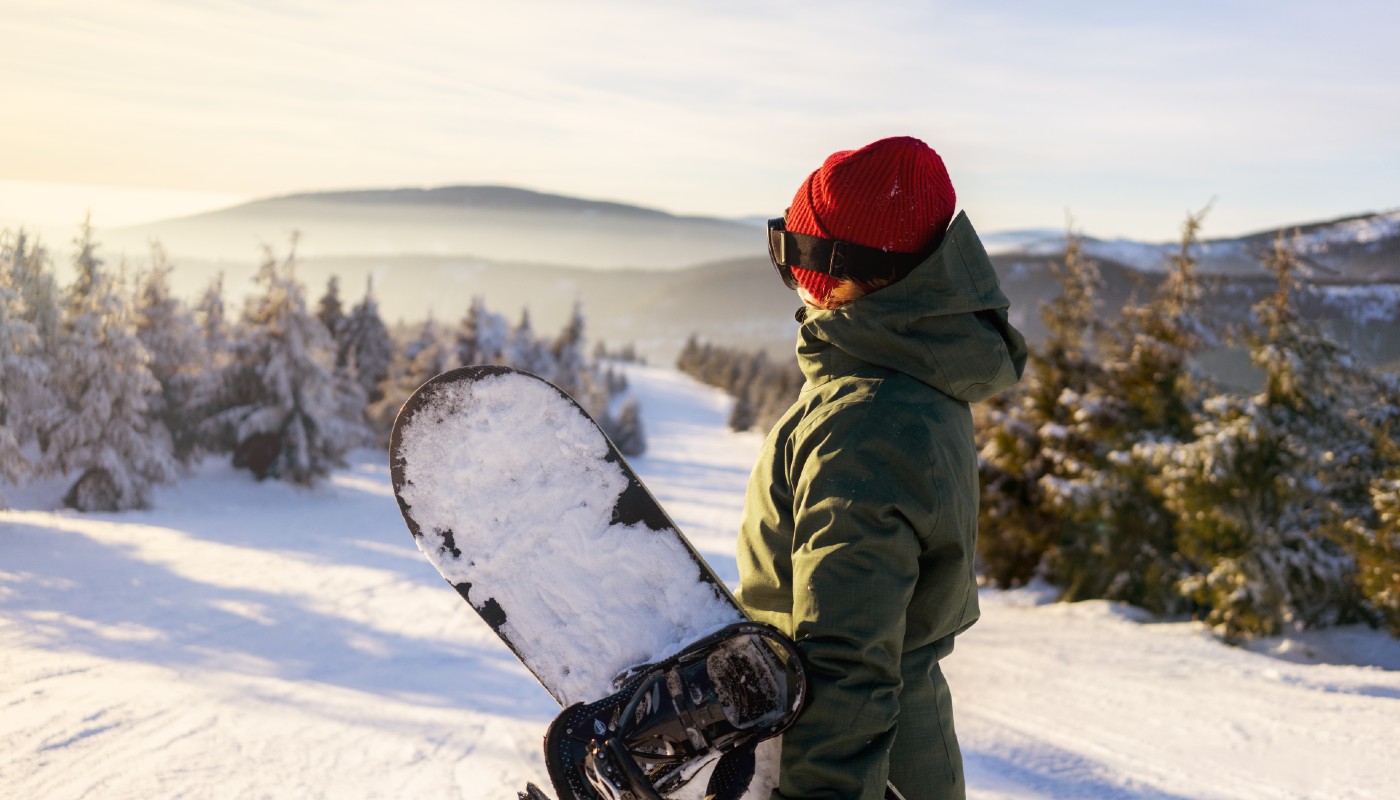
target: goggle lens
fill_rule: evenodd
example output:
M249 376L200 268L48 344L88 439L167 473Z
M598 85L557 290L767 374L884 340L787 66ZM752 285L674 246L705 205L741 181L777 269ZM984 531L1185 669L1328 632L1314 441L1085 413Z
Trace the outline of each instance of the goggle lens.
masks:
M787 288L794 291L799 287L786 260L786 238L785 218L770 218L767 223L769 252L770 258L776 272Z

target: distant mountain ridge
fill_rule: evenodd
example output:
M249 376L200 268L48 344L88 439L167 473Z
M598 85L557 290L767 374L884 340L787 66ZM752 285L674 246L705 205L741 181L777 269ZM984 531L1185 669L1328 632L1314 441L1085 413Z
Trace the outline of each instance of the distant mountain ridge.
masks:
M293 201L317 201L364 205L409 204L419 206L447 206L526 210L554 212L604 213L654 218L707 220L712 218L676 215L656 209L612 201L588 199L548 193L502 185L453 185L427 188L419 187L301 192L252 201L244 205Z
M103 232L109 246L141 250L151 238L159 239L171 253L204 259L244 259L265 244L280 245L294 229L302 234L302 252L309 256L436 255L595 268L679 268L764 252L761 217L725 218L677 215L639 205L561 195L503 185L438 186L302 192L266 198L215 211ZM1298 237L1297 247L1316 276L1366 280L1400 280L1400 209L1286 226L1240 236L1204 239L1197 254L1204 273L1259 274L1258 260L1280 230ZM1084 236L1087 254L1147 272L1161 272L1177 244ZM1065 232L1049 228L992 232L985 236L990 251L999 255L1052 256L1064 250Z
M187 294L202 288L215 271L225 271L231 300L238 300L265 244L285 253L289 232L299 230L300 276L317 295L331 274L339 277L347 298L372 281L386 319L418 320L428 315L456 323L476 295L507 316L527 307L538 329L561 324L577 301L583 304L593 336L614 343L632 342L657 355L674 353L691 333L733 346L790 353L796 329L791 314L800 302L775 279L767 260L761 217L683 217L644 207L491 185L297 193L255 201L215 212L101 233L103 245L141 258L152 238L160 241L181 269L173 278ZM1303 256L1309 285L1308 314L1327 320L1365 358L1381 364L1400 364L1400 210L1282 227ZM1064 253L1065 233L1051 228L990 232L983 236L1012 304L1012 318L1034 340L1042 334L1038 304L1058 292L1047 266ZM1271 279L1259 262L1278 233L1264 230L1242 237L1205 239L1195 253L1212 287L1204 315L1247 325L1251 303L1271 291ZM1124 303L1149 297L1178 244L1085 237L1085 251L1102 265L1104 314L1114 316Z
M1241 236L1204 238L1193 254L1199 260L1202 272L1239 275L1262 274L1260 259L1280 233L1294 243L1312 279L1400 280L1400 210L1391 210L1259 231ZM1152 243L1122 238L1108 239L1083 236L1084 251L1092 257L1117 262L1145 272L1165 271L1169 257L1179 252L1179 243ZM986 237L989 251L1005 255L1052 256L1064 252L1065 232L1046 229L995 232Z
M297 193L258 200L216 211L101 232L107 246L141 254L151 239L158 239L173 256L211 260L255 258L263 245L283 246L293 231L300 233L300 252L309 257L433 255L591 268L679 268L763 250L762 230L743 221L697 216L678 216L659 210L609 201L583 199L503 186L486 185Z

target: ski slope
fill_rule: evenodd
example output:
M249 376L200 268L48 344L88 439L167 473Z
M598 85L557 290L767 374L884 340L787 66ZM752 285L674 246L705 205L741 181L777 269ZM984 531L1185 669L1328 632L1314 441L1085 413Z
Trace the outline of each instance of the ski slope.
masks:
M58 483L5 491L18 510L0 513L0 798L512 798L525 781L544 779L539 738L557 706L418 553L397 511L382 454L367 451L317 491L255 481L215 460L195 476L158 492L155 510L102 516L50 511L65 488ZM984 615L947 662L972 798L1391 798L1400 781L1400 644L1370 631L1351 629L1260 643L1255 652L1220 645L1191 622L1157 623L1111 603L1051 604L1041 592L983 592ZM733 536L758 436L726 432L727 399L669 370L636 368L630 378L642 401L651 453L633 464L723 578L734 581Z

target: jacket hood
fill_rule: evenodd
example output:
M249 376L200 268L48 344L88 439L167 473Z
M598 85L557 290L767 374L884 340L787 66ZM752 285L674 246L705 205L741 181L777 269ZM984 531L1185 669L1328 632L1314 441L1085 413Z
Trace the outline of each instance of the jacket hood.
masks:
M988 255L965 213L959 213L950 225L941 245L905 278L833 310L807 309L799 332L798 361L809 382L815 383L856 370L864 363L905 373L956 399L973 403L987 399L1017 383L1028 355L1024 339L1008 320L1009 301L1002 291Z

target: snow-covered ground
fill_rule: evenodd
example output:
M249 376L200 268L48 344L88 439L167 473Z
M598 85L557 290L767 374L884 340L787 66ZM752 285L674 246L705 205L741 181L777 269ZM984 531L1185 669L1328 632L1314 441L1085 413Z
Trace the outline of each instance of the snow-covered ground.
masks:
M0 513L0 798L509 798L527 779L541 780L540 736L556 705L417 552L397 512L382 455L364 451L326 486L312 492L263 483L212 460L194 477L160 492L153 511L102 516L50 511L63 488L53 484L5 492L19 510ZM1351 630L1260 643L1253 651L1223 646L1190 622L1156 623L1109 603L1049 604L1039 592L983 593L984 615L947 662L973 798L1390 798L1400 788L1400 644L1369 631ZM651 453L634 466L725 579L734 580L733 535L758 437L725 432L726 399L668 370L638 369L631 378L643 402Z

